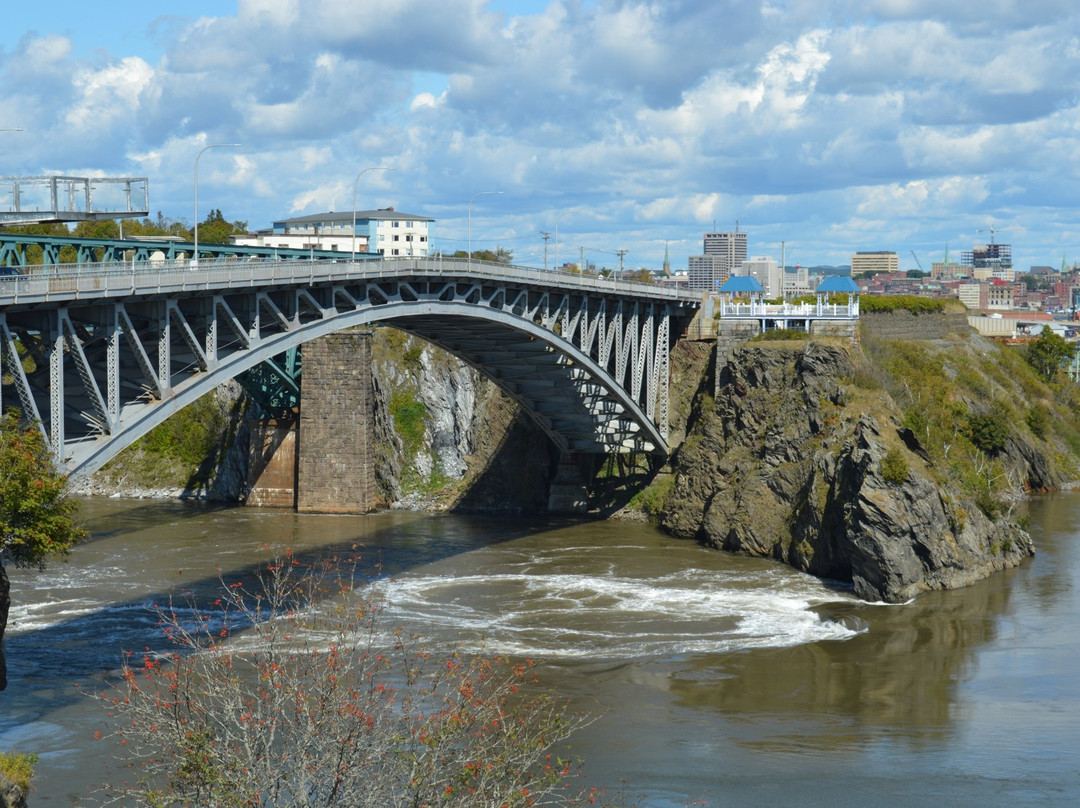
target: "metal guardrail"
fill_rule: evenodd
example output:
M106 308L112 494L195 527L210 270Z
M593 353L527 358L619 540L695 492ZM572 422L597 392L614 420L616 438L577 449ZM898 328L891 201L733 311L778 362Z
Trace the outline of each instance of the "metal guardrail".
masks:
M50 222L62 222L147 216L149 212L149 198L148 179L144 177L124 177L120 178L55 176L0 176L0 187L8 188L7 203L0 203L0 222L7 224Z
M0 276L0 307L51 302L86 301L140 295L172 294L258 286L291 286L353 280L396 279L409 274L439 276L465 275L474 279L593 291L607 295L614 294L696 304L700 302L696 294L644 283L623 281L459 258L428 257L376 259L353 261L198 260L152 261L136 262L119 267L115 263L41 266L26 267L28 273Z

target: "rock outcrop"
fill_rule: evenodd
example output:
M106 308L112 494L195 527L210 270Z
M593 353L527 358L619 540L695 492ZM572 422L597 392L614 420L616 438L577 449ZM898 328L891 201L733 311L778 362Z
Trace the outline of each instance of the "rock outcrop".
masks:
M26 799L26 795L23 790L0 772L0 808L26 808L27 803Z
M951 481L934 472L917 445L906 445L891 400L882 392L854 391L850 381L855 371L848 348L816 343L759 343L734 349L717 371L716 398L701 396L685 442L674 457L675 486L661 517L661 526L672 534L695 538L724 550L778 559L814 575L853 584L856 595L871 601L903 602L923 591L959 587L1019 563L1034 552L1028 534L1006 517L993 522Z

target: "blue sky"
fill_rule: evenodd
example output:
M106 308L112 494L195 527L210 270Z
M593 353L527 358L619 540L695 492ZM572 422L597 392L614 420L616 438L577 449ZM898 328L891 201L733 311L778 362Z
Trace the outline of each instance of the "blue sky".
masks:
M436 218L434 246L448 251L465 248L469 201L479 190L504 192L476 197L472 210L474 247L508 247L520 263L543 265L542 231L558 235L560 261L588 252L603 264L625 248L627 266L659 267L668 248L675 268L700 251L703 232L736 226L748 233L750 254L779 256L783 241L788 263L847 264L854 250L897 250L903 267L929 263L986 241L993 225L997 240L1011 243L1018 268L1080 259L1080 7L1072 0L829 0L271 0L9 4L0 36L0 127L24 130L0 134L0 175L62 174L149 177L152 212L191 221L194 157L207 143L243 143L204 154L199 167L200 213L213 207L258 229L283 216L351 208L355 176L369 166L394 166L394 172L369 172L360 179L358 207L388 207Z

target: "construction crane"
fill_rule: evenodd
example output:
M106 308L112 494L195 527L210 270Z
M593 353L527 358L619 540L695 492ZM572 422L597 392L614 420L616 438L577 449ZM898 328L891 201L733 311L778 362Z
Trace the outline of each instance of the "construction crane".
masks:
M920 272L925 272L917 255L914 250L910 250L911 253L915 261Z
M993 245L994 243L994 234L999 230L1008 230L1012 228L1004 227L1006 228L996 227L993 223L988 228L976 229L975 233L990 232L990 244Z

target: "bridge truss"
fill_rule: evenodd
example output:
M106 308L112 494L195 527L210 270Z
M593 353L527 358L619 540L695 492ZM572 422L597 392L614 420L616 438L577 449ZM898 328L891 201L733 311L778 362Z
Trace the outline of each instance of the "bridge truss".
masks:
M34 274L0 278L0 407L15 404L41 425L54 457L71 474L91 471L172 414L222 382L320 336L350 327L383 324L410 332L450 351L496 382L528 411L562 451L574 453L667 452L669 348L697 305L690 295L650 286L458 259L415 258L347 262L238 261L201 264L193 271L186 262L65 270L59 266Z

